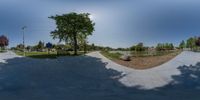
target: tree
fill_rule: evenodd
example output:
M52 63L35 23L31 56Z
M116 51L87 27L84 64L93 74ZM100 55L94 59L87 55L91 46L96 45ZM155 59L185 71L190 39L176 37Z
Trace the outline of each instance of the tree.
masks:
M94 42L91 46L92 51L93 50L97 50L96 49Z
M196 42L196 45L199 46L200 46L200 37L199 37Z
M192 37L188 39L186 45L187 48L191 48L193 50L196 46L196 42L197 38L193 37Z
M174 48L174 47L173 43L169 43L169 49L167 50L173 50Z
M156 47L156 50L160 51L165 50L173 50L174 49L174 45L171 43L158 43Z
M44 48L44 43L41 41L40 40L37 46L37 50L41 50L40 51Z
M145 51L144 46L142 42L140 44L139 42L136 46L136 51L144 51L144 49Z
M156 47L156 50L161 51L163 48L161 43L158 43Z
M186 44L184 40L182 40L181 44L180 42L179 48L181 48L182 49L186 47Z
M16 46L17 51L18 50L23 51L24 45L22 44L20 44Z
M136 45L131 46L129 49L133 51L144 51L145 49L145 48L142 42L141 42Z
M80 34L78 37L80 47L79 45L79 49L83 50L85 54L87 51L87 36L86 38L85 34Z
M74 12L66 14L60 15L59 15L48 17L56 21L57 28L53 31L51 33L51 37L52 35L53 39L57 38L61 41L68 42L72 42L74 47L74 54L77 55L77 47L78 49L77 37L80 35L85 35L85 39L88 35L92 35L92 33L94 30L94 25L95 25L89 17L90 14L88 13L82 13L78 14Z
M31 46L27 46L26 49L29 51L31 51L32 46L31 48Z
M2 35L1 37L0 35L0 45L1 49L5 47L6 46L8 46L9 42L8 38L6 36Z
M163 48L165 50L170 50L170 46L169 43L164 43L166 44L162 44L164 45Z
M130 47L130 50L135 51L136 47L135 45L134 45Z

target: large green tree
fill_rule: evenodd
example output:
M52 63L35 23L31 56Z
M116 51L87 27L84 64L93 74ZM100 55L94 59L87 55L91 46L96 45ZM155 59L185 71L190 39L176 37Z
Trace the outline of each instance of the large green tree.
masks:
M188 39L186 44L187 48L191 48L193 51L196 46L197 37L196 39L196 37L192 37Z
M50 18L54 20L55 20L57 26L55 30L51 32L51 34L53 37L53 39L57 38L61 41L59 42L63 41L67 43L68 42L69 42L73 43L74 49L74 54L77 55L78 44L78 40L77 40L79 35L81 35L85 36L85 40L86 39L88 35L92 35L93 30L94 32L94 27L95 23L89 18L90 14L88 13L83 13L77 14L79 13L72 12L67 14L59 15L48 17Z

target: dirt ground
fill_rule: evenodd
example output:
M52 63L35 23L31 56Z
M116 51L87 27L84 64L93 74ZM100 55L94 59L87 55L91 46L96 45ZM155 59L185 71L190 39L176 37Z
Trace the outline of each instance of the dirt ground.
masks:
M119 64L122 65L132 68L137 69L145 69L152 68L165 63L166 62L172 59L180 53L171 53L169 54L160 56L156 56L142 57L131 57L131 61L115 60L114 61Z

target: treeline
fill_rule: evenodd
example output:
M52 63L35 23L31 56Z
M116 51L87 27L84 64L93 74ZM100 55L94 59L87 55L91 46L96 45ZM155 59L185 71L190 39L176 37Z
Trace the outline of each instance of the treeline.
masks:
M136 45L134 45L130 47L130 50L133 51L141 51L154 50L161 51L170 50L174 50L175 47L174 46L172 43L158 43L156 47L152 47L144 46L143 43L139 43Z
M25 49L28 53L28 51L32 52L30 51L46 52L49 48L50 51L56 51L60 50L67 51L73 51L73 44L53 44L49 42L47 43L40 41L35 45L33 46L28 45L30 46L25 46ZM80 51L84 51L85 53L89 51L107 51L114 50L113 48L109 47L100 46L93 44L84 44L84 45L80 43L77 48ZM15 47L10 48L13 50L23 51L24 49L24 45L22 44L20 44Z
M153 47L144 46L143 43L139 43L136 45L131 46L129 49L126 49L126 48L122 50L140 51L154 50L161 51L167 51L177 49L182 49L195 51L199 51L200 49L200 37L192 37L188 38L185 42L184 40L182 41L181 42L178 47L175 47L173 43L158 43L157 46Z
M185 41L183 40L178 47L175 47L173 43L159 43L155 46L150 47L148 46L143 46L145 45L141 42L128 48L115 48L100 46L93 44L88 44L88 42L79 42L77 48L80 51L84 51L85 53L89 51L154 51L152 50L161 51L166 51L178 49L184 49L195 50L199 50L200 48L200 37L191 37ZM47 51L48 49L52 51L62 50L65 51L73 51L74 45L69 43L65 44L54 44L50 43L53 46L47 46L49 43L45 43L41 41L39 41L37 45L31 46L26 46L25 49L27 51ZM11 48L13 49L23 51L24 46L22 45L24 44L20 44L15 47Z
M195 50L199 50L200 44L200 37L190 37L190 38L186 40L187 41L182 40L179 46L180 49L186 49Z
M156 47L156 50L159 51L172 50L174 50L174 45L171 43L158 43Z
M46 48L45 45L45 43L41 41L39 41L38 44L37 44L33 46L27 45L29 46L24 46L23 44L19 44L15 47L10 48L13 50L23 51L25 49L27 51L41 51Z
M131 47L130 48L131 51L146 51L144 50L148 49L148 47L144 47L143 43L141 42L136 45L134 45Z

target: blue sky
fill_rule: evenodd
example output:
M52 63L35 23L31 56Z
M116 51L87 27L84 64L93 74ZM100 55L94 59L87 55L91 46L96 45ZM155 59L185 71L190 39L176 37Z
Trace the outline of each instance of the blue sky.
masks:
M50 37L50 32L54 30L55 26L54 21L47 17L58 14L63 14L71 12L87 12L92 14L93 18L92 18L96 24L95 31L92 36L89 37L89 42L99 45L115 47L128 47L142 41L146 45L151 46L155 45L159 42L163 43L166 42L171 42L177 45L180 41L188 38L192 36L200 36L200 1L196 0L0 0L0 34L4 34L8 36L10 40L10 46L14 46L22 42L22 32L21 27L25 25L28 27L25 34L26 40L26 45L31 45L35 44L40 40L46 42L50 42L57 43L59 40L52 40L52 37Z

